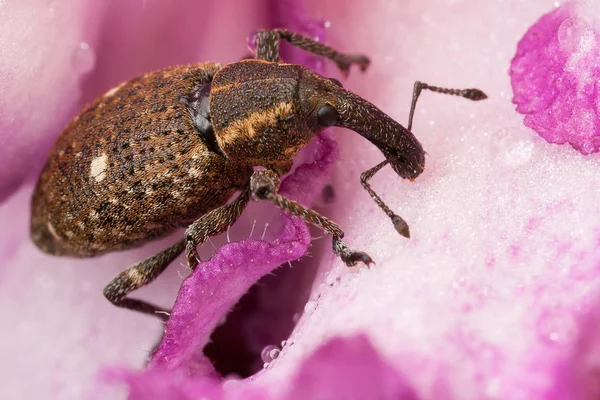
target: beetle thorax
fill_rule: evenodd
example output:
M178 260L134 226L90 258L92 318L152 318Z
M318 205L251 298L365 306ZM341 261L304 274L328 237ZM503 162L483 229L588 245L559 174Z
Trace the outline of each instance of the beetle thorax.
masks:
M253 60L247 60L242 62L231 64L220 71L213 81L210 98L212 122L217 142L222 152L230 159L256 166L267 166L282 169L291 164L297 152L311 140L314 134L303 119L298 97L298 83L300 71L293 65L283 65Z

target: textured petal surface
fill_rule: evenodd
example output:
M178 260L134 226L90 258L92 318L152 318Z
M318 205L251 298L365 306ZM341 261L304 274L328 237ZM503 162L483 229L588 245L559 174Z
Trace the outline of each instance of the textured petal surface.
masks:
M600 39L600 28L599 19L593 16L597 13L596 1L581 1L566 4L545 15L530 28L518 44L517 52L511 64L510 73L514 95L513 101L517 106L517 111L525 115L525 124L533 129L551 143L569 143L585 155L600 150L600 119L598 115L599 94L597 88L597 82L600 75L598 64L600 53L597 44Z

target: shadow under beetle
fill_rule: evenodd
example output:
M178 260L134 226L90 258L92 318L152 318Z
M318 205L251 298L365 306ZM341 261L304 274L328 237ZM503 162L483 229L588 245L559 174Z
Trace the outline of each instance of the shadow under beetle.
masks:
M415 179L424 169L424 150L411 131L416 102L423 89L480 100L487 96L478 89L446 89L415 82L407 129L402 126L366 100L347 90L336 80L323 77L302 66L282 63L279 57L279 45L281 40L335 62L344 74L354 63L364 71L370 63L366 56L340 53L331 47L287 30L277 29L257 33L256 59L249 59L223 66L213 63L177 66L144 75L111 89L88 106L70 123L55 143L35 188L32 202L31 237L38 247L53 255L87 257L137 246L166 235L181 226L187 227L184 237L169 248L125 270L105 287L104 294L114 305L153 314L161 310L156 305L127 297L128 293L152 281L183 251L192 270L198 265L196 248L211 236L223 232L238 219L250 198L270 201L287 212L323 229L333 237L333 251L349 266L373 262L366 253L351 250L342 240L344 233L338 225L314 211L278 194L280 176L288 172L298 151L308 144L319 131L332 126L344 127L357 132L379 148L385 157L384 161L361 175L361 183L373 199L391 219L400 234L409 238L408 224L388 208L366 181L388 163L401 178ZM231 203L226 202L237 190L241 193Z

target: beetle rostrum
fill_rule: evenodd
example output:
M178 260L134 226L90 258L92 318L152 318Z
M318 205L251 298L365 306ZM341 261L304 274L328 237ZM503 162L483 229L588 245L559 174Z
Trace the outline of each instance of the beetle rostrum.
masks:
M56 141L36 185L32 201L31 237L39 248L50 254L80 257L88 257L134 247L168 234L178 227L187 227L184 237L165 250L125 270L106 286L104 294L114 305L154 314L161 310L152 304L127 297L128 293L152 281L179 255L185 251L189 268L198 266L196 248L211 236L223 232L238 219L250 198L270 201L287 212L323 229L333 237L333 251L349 266L373 263L366 253L350 249L343 240L344 233L338 225L320 214L278 194L280 176L288 172L298 151L308 144L319 131L331 126L348 128L362 135L381 150L386 160L361 175L361 184L391 219L397 231L408 238L409 232L407 223L392 211L370 187L368 180L387 163L402 178L414 179L424 170L424 150L411 131L416 102L423 89L479 101L487 96L478 89L461 90L440 88L419 82L415 84L407 129L372 104L344 88L339 81L321 76L303 66L282 63L279 57L280 40L335 62L345 75L353 64L364 71L370 63L366 56L342 53L317 41L283 29L258 32L256 59L247 59L224 66L214 63L192 64L168 68L144 75L113 88L90 104L69 124ZM228 202L237 191L237 198Z

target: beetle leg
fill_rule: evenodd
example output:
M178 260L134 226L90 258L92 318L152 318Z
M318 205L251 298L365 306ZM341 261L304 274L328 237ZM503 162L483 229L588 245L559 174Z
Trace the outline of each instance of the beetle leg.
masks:
M319 227L333 236L333 240L332 244L334 253L340 256L340 257L348 267L354 266L360 261L367 265L371 264L373 261L366 253L352 250L342 241L344 234L339 225L311 209L305 207L298 203L278 194L280 179L276 172L268 169L262 169L254 172L251 178L250 188L252 195L255 200L266 200L270 201L280 208L289 213L300 218L306 222Z
M186 256L189 268L194 269L199 263L197 252L197 246L205 242L209 237L223 232L239 218L249 200L249 190L247 186L242 191L240 195L232 202L215 209L204 215L197 220L188 227L185 233L186 241Z
M130 267L121 273L110 282L104 289L104 294L107 299L116 306L133 310L149 314L154 314L163 320L167 320L168 314L165 310L150 303L140 300L126 297L128 293L141 287L151 282L159 276L173 260L179 256L185 248L185 240L180 240L175 244L163 251L149 258Z
M261 31L257 33L257 58L272 62L279 62L279 46L280 40L284 40L297 47L314 54L334 61L343 74L347 74L351 65L355 64L359 66L361 71L365 71L371 61L366 56L358 54L347 54L341 53L333 48L313 39L285 29L273 29L275 30Z

